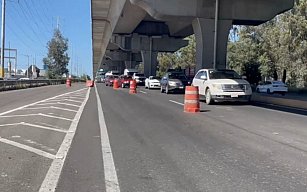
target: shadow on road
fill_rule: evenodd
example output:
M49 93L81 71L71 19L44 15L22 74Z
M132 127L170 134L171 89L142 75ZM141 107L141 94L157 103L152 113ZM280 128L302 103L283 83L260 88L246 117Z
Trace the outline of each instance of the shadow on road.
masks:
M281 106L272 104L260 103L256 102L252 102L251 105L258 107L264 108L267 109L277 110L279 111L291 113L296 114L307 116L307 110L303 109L294 108L285 106Z

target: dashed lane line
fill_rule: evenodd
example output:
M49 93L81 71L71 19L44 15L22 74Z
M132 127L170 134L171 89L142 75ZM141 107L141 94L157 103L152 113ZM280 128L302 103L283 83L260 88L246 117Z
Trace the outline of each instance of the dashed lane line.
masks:
M0 125L0 127L3 127L14 126L22 124L23 123L14 123L10 124L4 124Z
M54 155L46 152L29 146L13 141L3 138L0 137L0 142L10 145L15 147L20 148L25 150L36 154L50 159L54 159L57 157Z
M184 106L184 104L176 101L170 100L169 101L171 102L179 105Z
M65 161L67 156L67 154L71 146L79 121L81 117L81 115L88 100L89 99L90 89L88 89L88 93L87 91L86 97L79 109L65 137L56 155L56 159L54 159L49 169L41 186L39 190L39 192L54 192L56 189L63 167Z
M82 91L86 89L89 89L87 88L84 88L71 92L66 93L59 95L49 98L36 102L22 106L11 110L5 111L7 112L0 113L0 117L1 116L14 112L19 110L30 106L34 106L34 105L39 103L48 101L52 99L58 98L62 96L68 95L74 93L76 93Z
M103 112L101 102L96 85L95 84L96 98L97 96L98 113L99 123L100 127L101 139L102 154L104 170L106 192L120 192L120 188L118 180L114 162L111 148L107 129Z

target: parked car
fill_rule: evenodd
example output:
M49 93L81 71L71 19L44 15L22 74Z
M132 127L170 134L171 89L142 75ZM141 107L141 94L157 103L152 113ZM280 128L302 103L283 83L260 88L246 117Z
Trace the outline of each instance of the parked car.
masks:
M162 78L160 82L161 85L160 89L162 94L165 91L166 94L170 94L168 93L178 91L180 92L184 92L185 88L185 86L187 86L191 84L190 82L184 73L178 72L167 72Z
M271 80L267 81L263 82L265 83L261 83L257 86L256 91L256 92L261 93L266 93L270 94L279 93L283 95L284 95L288 92L288 88L286 84L281 81L276 81Z
M249 102L252 94L252 90L250 84L234 71L225 69L226 70L202 69L200 69L194 77L192 85L199 87L199 93L201 96L205 96L205 100L208 105L220 101L236 101Z
M145 89L148 88L148 89L157 88L159 89L161 87L160 82L160 78L155 76L151 76L148 78L146 78L145 83Z
M138 86L139 85L145 85L145 81L146 77L145 78L144 74L138 73L134 73L132 77L132 78L136 80Z
M130 86L130 82L132 79L132 77L130 76L125 75L121 75L119 78L119 86L123 87L121 88L127 88L125 87L129 88Z
M113 84L114 80L120 78L116 75L110 75L106 77L105 81L105 85L108 86L113 86Z

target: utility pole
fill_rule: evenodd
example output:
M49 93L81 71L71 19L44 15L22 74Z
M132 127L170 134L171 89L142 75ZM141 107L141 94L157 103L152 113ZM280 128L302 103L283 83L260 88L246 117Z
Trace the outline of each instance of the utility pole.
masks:
M215 25L214 40L214 55L213 68L215 69L217 68L216 64L217 66L217 53L218 45L217 47L218 37L218 21L219 17L218 19L219 15L219 0L216 0L215 13Z
M5 41L5 15L6 5L5 7L6 0L2 0L2 22L1 39L2 43L0 44L2 44L1 53L1 68L0 73L2 74L0 74L3 79L4 75L4 57Z

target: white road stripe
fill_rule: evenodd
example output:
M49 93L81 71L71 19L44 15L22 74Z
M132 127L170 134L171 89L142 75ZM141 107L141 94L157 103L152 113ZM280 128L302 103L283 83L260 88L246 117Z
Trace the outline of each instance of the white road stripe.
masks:
M139 92L144 93L142 94L147 94L147 92L140 90Z
M41 106L48 105L58 105L58 103L37 103L39 104L34 104L37 105Z
M53 106L52 106L49 108L55 109L62 110L66 111L75 112L77 113L78 111L70 109L57 107Z
M63 133L67 133L68 131L61 129L57 129L49 127L38 125L33 124L29 123L27 123L23 122L19 124L24 125L26 126L38 128L43 129L50 130Z
M25 115L16 115L4 116L0 116L0 118L7 118L20 117L24 117L33 116L37 116L40 114L27 114Z
M184 106L184 104L176 101L170 100L169 99L170 102L180 105Z
M57 102L57 104L71 106L80 108L79 107L81 106L72 104L65 103Z
M15 123L11 124L6 124L0 125L0 127L4 127L11 126L20 125L22 123Z
M69 109L58 107L53 106L49 106L47 107L43 107L29 108L25 108L20 110L33 110L48 109L56 109L60 110L74 112L78 112L75 110Z
M0 137L0 142L8 144L18 148L24 149L25 150L39 155L50 159L55 159L56 156L52 154L46 152L29 146L15 142L16 141L13 141L3 138Z
M74 102L78 103L82 103L82 101L77 101L69 99L63 99L66 101Z
M65 161L73 139L82 113L87 102L89 97L90 92L89 88L85 99L78 111L62 143L56 155L56 159L54 159L49 169L41 186L39 190L39 192L54 192L56 189L63 167Z
M61 117L50 115L39 113L38 115L46 117L58 119L63 120L70 121L74 121L72 119L68 119L68 118Z
M79 92L83 90L88 88L82 88L84 89L75 90L77 91L70 92L56 96L49 98L33 103L22 106L21 107L6 111L7 112L0 113L0 117L1 116L17 111L30 106L33 106L39 103L48 101L59 97L67 95L78 92Z
M98 113L99 123L100 127L101 137L102 152L104 169L105 180L106 192L120 192L120 189L116 171L114 162L111 148L107 129L103 112L100 98L97 89L96 85L95 84L96 98L97 96Z

